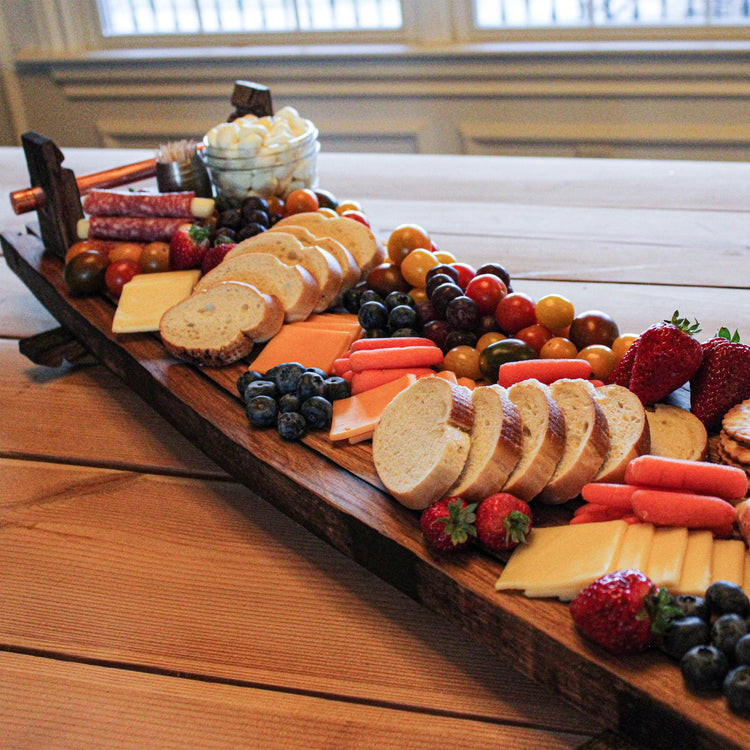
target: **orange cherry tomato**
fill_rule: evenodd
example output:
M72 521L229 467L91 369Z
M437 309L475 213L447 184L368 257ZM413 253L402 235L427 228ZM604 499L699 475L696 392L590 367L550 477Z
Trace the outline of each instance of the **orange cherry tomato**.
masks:
M432 244L431 240L427 232L421 226L414 224L404 224L396 227L390 235L387 242L387 250L388 256L393 263L400 265L405 258L415 249L423 249L430 252L432 257L436 257L431 252Z
M615 366L617 361L610 347L599 344L595 344L582 348L578 354L578 358L588 361L592 368L592 376L605 382L608 378Z
M268 205L270 213L274 214L285 215L285 204L283 200L279 196L271 195L266 198Z
M133 242L117 242L113 244L108 257L110 263L120 260L128 259L138 263L140 259L144 245Z
M322 207L318 209L317 213L321 214L327 218L335 218L339 216L334 209L327 207Z
M575 313L573 303L564 296L552 294L541 297L536 303L535 313L537 322L554 332L559 333L571 324L574 318Z
M616 338L611 347L613 355L618 362L624 355L638 336L637 334L631 333L625 333Z
M438 265L439 261L431 251L424 249L414 249L403 260L400 265L401 274L406 281L414 287L424 288L426 284L426 276L428 271L433 267Z
M415 303L424 302L428 301L427 291L423 288L417 287L413 287L408 293Z
M319 209L319 205L317 196L313 190L306 188L299 188L294 190L286 197L285 204L285 211L286 215L290 215L307 212L314 212Z
M348 210L360 211L364 210L362 205L358 200L347 199L347 200L339 202L335 210L339 215Z
M476 349L481 353L488 345L507 338L505 335L498 331L492 331L484 334L477 340Z
M159 241L155 241L145 245L140 255L138 262L143 273L150 273L168 271L170 264L170 247L168 243Z
M465 377L474 380L479 380L482 376L482 372L479 365L480 352L475 348L467 345L460 345L451 349L445 354L443 362L443 368L452 372L458 377Z
M547 359L571 359L577 357L578 351L575 345L569 339L558 336L549 339L545 342L540 351L540 358Z
M439 250L436 252L433 250L434 253L440 262L440 263L449 265L457 262L456 256L452 253L443 250Z
M75 243L68 248L65 258L65 263L67 263L74 257L82 253L92 251L100 253L106 259L108 256L110 243L102 240L90 239L81 241Z

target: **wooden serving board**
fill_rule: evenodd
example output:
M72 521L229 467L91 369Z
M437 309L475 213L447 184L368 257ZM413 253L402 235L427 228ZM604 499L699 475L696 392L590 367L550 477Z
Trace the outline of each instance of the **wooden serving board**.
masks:
M147 333L116 337L110 331L115 306L105 297L72 297L62 281L62 260L46 251L33 234L3 234L2 245L8 265L58 321L95 356L227 472L322 539L401 591L457 624L468 635L502 657L525 674L557 690L565 698L633 740L651 747L750 748L749 723L729 712L722 698L698 698L685 691L678 668L657 652L617 659L580 639L564 604L550 600L530 600L519 594L495 592L494 583L502 569L502 562L479 552L448 558L432 554L419 533L417 514L402 507L383 491L372 465L369 443L335 446L323 435L308 435L303 444L282 442L274 430L251 429L234 385L242 366L219 369L200 369L171 359L156 336ZM540 524L561 521L553 515L570 511L539 508Z

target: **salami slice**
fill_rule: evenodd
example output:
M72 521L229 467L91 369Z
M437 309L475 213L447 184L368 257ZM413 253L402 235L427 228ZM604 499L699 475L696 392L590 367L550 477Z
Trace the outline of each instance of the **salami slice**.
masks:
M162 217L176 217L189 218L193 216L193 205L195 197L195 193L191 191L160 193L152 193L117 190L106 190L101 189L91 191L83 198L83 211L89 215L106 216Z
M80 237L115 240L124 240L145 242L160 241L168 242L180 226L187 223L185 218L175 217L144 217L122 216L91 216L88 221L83 220L79 223L78 232Z

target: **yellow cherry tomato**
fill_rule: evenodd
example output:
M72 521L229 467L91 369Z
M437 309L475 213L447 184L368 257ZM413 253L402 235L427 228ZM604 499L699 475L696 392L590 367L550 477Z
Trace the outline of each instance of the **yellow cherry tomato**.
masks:
M317 210L317 214L318 213L328 218L336 218L339 216L334 209L327 207L322 207Z
M429 251L432 249L432 242L426 230L416 224L402 224L395 228L390 235L387 242L387 251L389 259L396 264L400 264L414 249L423 249Z
M453 372L459 378L463 377L478 381L482 376L479 361L480 353L476 348L466 345L460 345L449 350L445 355L443 363L443 368Z
M574 306L572 302L566 298L560 295L550 294L541 298L536 302L535 313L537 322L544 326L549 330L556 333L560 332L571 324L575 315Z
M618 362L622 358L638 335L633 333L626 333L621 335L612 343L612 352Z
M574 343L565 337L556 336L546 341L541 348L539 356L543 359L571 359L578 357L578 351Z
M414 301L416 303L428 301L428 297L425 288L418 287L414 287L409 290L408 294Z
M120 260L127 259L139 263L143 249L143 245L132 242L118 242L113 244L108 256L110 263Z
M361 211L363 210L362 204L356 200L349 199L339 203L335 210L339 215L348 210Z
M452 264L457 262L457 258L454 254L447 251L441 250L436 251L438 252L434 252L440 263L445 264Z
M424 288L426 284L426 274L430 269L439 264L438 260L432 252L428 250L419 248L411 251L403 260L400 265L401 273L405 280L414 287Z
M582 348L577 357L588 361L592 368L592 377L602 381L606 381L617 363L611 348L604 345L595 344Z
M476 346L477 351L481 353L484 348L491 344L504 339L508 337L498 331L492 331L484 334L478 339Z

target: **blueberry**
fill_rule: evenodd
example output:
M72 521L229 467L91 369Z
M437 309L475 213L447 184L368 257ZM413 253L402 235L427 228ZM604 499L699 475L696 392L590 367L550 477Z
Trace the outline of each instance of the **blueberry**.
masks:
M463 291L455 282L446 282L436 287L432 292L430 299L438 319L445 319L446 308L450 301L458 297L463 296Z
M310 372L318 374L325 379L329 377L329 374L324 369L317 367L308 367L305 372Z
M287 362L276 366L266 374L268 378L272 371L272 377L276 384L280 394L295 392L299 381L306 369L303 365L297 362Z
M279 414L277 422L278 433L282 439L290 441L295 441L303 437L306 431L306 421L300 412L288 412Z
M672 658L679 661L691 648L706 644L709 639L709 626L705 621L696 616L687 616L674 621L665 632L662 641L662 649Z
M687 594L679 594L674 597L674 603L683 613L687 617L696 616L701 618L706 622L710 622L710 612L705 598L700 596Z
M680 667L685 684L691 691L700 692L710 692L720 690L729 668L728 660L723 652L711 645L700 645L692 648L680 659Z
M246 405L246 414L251 424L256 427L264 428L273 425L276 419L278 408L275 399L270 396L264 395L257 395L249 400Z
M740 638L735 647L735 662L739 665L750 665L750 632Z
M298 411L301 403L299 397L294 393L287 393L278 398L278 408L280 413L285 413L294 411Z
M360 299L360 306L368 302L374 301L379 303L384 304L384 301L381 295L375 291L371 289L363 289Z
M331 426L332 412L332 406L330 402L322 396L313 396L303 401L300 410L308 426L312 429L327 429Z
M428 297L431 298L434 291L437 287L443 284L457 284L457 281L447 274L438 273L430 277L426 282L425 291Z
M242 398L245 398L245 390L250 383L263 379L263 374L253 370L248 370L240 375L236 382L237 391Z
M255 397L255 396L264 395L275 399L279 393L275 382L263 379L261 380L256 380L248 384L245 389L244 395L246 402Z
M406 292L395 291L388 294L385 299L385 304L388 309L391 310L397 306L404 305L411 307L416 307L416 304L413 298Z
M391 309L388 318L388 328L392 331L404 328L416 328L418 325L418 315L416 310L412 307L408 305L399 305Z
M706 591L705 598L712 613L719 615L730 613L735 613L743 617L750 615L750 600L741 587L734 583L724 580L720 580L711 584Z
M269 212L269 205L266 199L260 196L254 195L245 197L242 201L240 206L243 217L257 210L267 213Z
M252 222L244 225L237 233L237 241L241 241L260 234L265 231L266 231L267 227L256 222Z
M417 337L421 334L414 328L399 328L391 333L390 336L392 338Z
M298 379L296 392L301 402L302 402L314 396L323 396L325 389L325 379L318 374L313 372L304 372Z
M723 691L730 709L736 713L745 714L750 714L750 666L746 665L742 665L735 668L728 673L723 683Z
M742 636L747 635L747 627L743 618L733 612L728 614L721 615L712 623L710 631L710 636L711 644L723 652L729 657L733 656L736 645Z
M245 224L257 223L267 228L270 226L270 221L268 212L257 209L246 212L243 217Z
M225 227L233 230L237 230L241 226L242 216L241 208L228 208L220 212L217 223L219 227Z
M343 307L350 313L357 314L361 305L361 298L363 290L356 287L352 287L344 292L342 299Z
M358 319L361 326L366 329L386 329L388 324L389 312L384 303L382 302L372 300L363 302L358 311Z
M237 230L223 226L216 229L212 243L214 245L229 243L235 243L237 239Z
M324 380L324 397L332 402L339 399L348 398L351 394L351 387L348 381L339 376L330 376Z
M451 327L456 330L472 331L477 328L480 318L479 308L476 301L465 295L461 295L451 300L447 305L445 311L445 318Z

